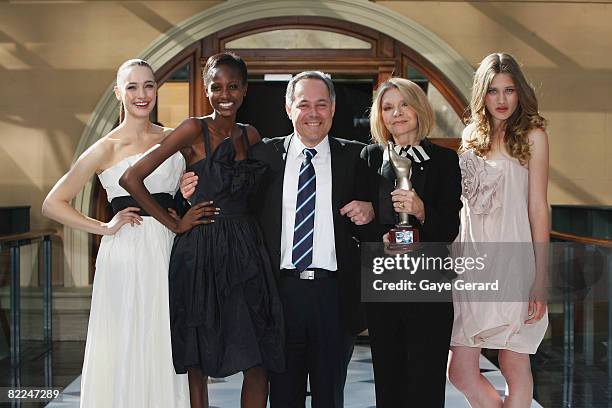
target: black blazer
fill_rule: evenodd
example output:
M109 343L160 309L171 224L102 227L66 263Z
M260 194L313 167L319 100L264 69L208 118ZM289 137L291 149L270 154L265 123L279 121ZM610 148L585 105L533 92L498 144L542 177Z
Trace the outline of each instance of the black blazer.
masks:
M340 215L340 208L354 200L370 201L369 184L362 181L371 179L371 172L360 158L360 152L365 147L362 143L329 137L331 156L332 190L332 200L335 243L340 293L340 306L347 328L354 335L365 328L365 320L360 299L360 265L359 238L362 229L357 227L345 216ZM254 159L266 162L269 166L269 171L264 177L256 193L251 196L251 206L260 223L275 273L279 276L280 272L282 206L283 186L286 150L293 135L267 139L251 147L250 156Z
M421 242L429 242L450 243L458 236L460 219L459 214L462 204L460 200L461 192L461 175L457 153L450 149L435 145L426 138L420 144L429 156L430 160L420 163L413 162L411 180L414 190L424 203L426 216L423 226L415 217L411 216L411 224L419 230L419 237ZM361 156L366 162L369 168L375 170L378 174L376 192L373 197L373 201L377 218L376 223L371 223L367 230L367 239L372 242L381 241L382 235L392 228L397 221L397 214L393 209L390 193L394 190L394 175L388 173L390 169L383 168L383 153L385 148L377 144L367 145L362 151Z

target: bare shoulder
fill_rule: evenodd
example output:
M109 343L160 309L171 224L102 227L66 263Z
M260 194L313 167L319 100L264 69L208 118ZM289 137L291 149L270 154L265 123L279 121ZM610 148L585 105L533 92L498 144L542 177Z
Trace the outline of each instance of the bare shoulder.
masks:
M530 170L538 171L538 169L548 166L549 155L548 136L545 130L540 128L531 129L527 135L530 147L530 157L528 167Z
M126 141L121 131L117 129L114 129L105 136L101 138L95 143L91 147L95 149L98 153L107 155L110 159L117 153L122 151L125 147L130 145L130 142Z
M167 136L170 133L175 129L154 123L152 123L151 126L151 132L155 134L158 134L163 137Z
M545 130L540 128L531 129L527 135L529 142L531 153L536 155L541 152L547 153L548 149L548 136Z
M180 139L186 136L190 138L195 138L201 134L202 130L203 122L204 118L193 117L189 117L182 121L175 129L169 128L164 128L163 139L165 139L172 134L176 134Z
M75 166L81 167L83 166L94 169L98 173L107 167L109 163L113 162L114 155L118 148L117 144L116 133L115 135L112 130L111 132L97 141L82 153L75 163Z
M548 136L545 130L541 128L534 128L529 131L527 135L530 143L547 143L548 137Z
M261 141L261 136L257 129L251 125L247 124L245 125L244 125L247 131L248 141L249 139L249 145L253 145Z
M164 127L160 127L161 135L161 140L163 140L174 131L174 128Z
M187 128L192 131L197 131L199 134L202 130L203 123L205 120L205 118L191 117L188 118L182 121L176 129L183 128Z

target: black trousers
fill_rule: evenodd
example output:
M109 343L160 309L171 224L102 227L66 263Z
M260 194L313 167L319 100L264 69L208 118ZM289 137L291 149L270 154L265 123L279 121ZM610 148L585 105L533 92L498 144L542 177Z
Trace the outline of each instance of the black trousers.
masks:
M270 373L270 408L304 408L307 388L307 381L309 377L313 408L342 408L344 387L348 364L352 354L355 338L347 332L342 321L339 307L338 282L336 278L309 280L302 280L291 277L282 277L279 283L279 291L285 314L287 371L283 373Z
M426 408L444 407L445 397L446 371L453 319L453 306L451 302L439 303L366 303L366 309L374 370L377 408L401 408L405 407Z

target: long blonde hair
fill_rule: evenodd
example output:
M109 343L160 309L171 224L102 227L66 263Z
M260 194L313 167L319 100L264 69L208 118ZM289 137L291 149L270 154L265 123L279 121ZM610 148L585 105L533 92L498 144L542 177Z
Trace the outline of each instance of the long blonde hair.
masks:
M429 134L435 123L433 110L423 90L415 83L409 80L402 78L392 78L379 85L372 104L370 115L370 129L373 142L386 146L387 141L391 140L392 136L385 125L382 116L382 98L385 92L394 88L398 90L402 96L403 100L416 112L418 123L417 137L421 140Z
M510 75L514 83L518 98L517 108L506 122L504 137L504 145L512 157L517 158L523 166L530 160L530 146L528 138L529 131L535 128L545 129L546 121L538 112L538 104L534 89L528 82L514 57L506 53L493 53L484 58L475 74L469 110L465 119L466 124L474 124L472 133L462 140L461 151L473 149L478 156L485 156L491 149L492 116L486 108L485 101L486 95L494 76L501 73Z

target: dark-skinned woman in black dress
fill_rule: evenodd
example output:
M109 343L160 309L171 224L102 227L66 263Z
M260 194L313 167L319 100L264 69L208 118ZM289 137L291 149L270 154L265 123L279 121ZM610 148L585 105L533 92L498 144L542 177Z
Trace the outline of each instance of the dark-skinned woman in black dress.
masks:
M284 369L284 348L282 311L269 261L258 224L248 213L247 197L265 171L265 164L249 159L249 146L261 140L257 130L249 125L236 124L236 114L247 91L247 72L245 63L234 53L221 53L209 58L203 73L207 97L214 111L207 117L187 119L154 150L128 170L121 179L121 183L147 212L177 233L171 258L169 275L171 328L174 365L177 373L188 371L192 407L207 406L206 376L223 377L242 371L244 375L241 407L266 407L268 389L267 370L280 371ZM198 174L199 183L190 199L193 206L181 219L175 218L157 204L144 187L143 180L168 157L180 150L184 156L189 170Z

